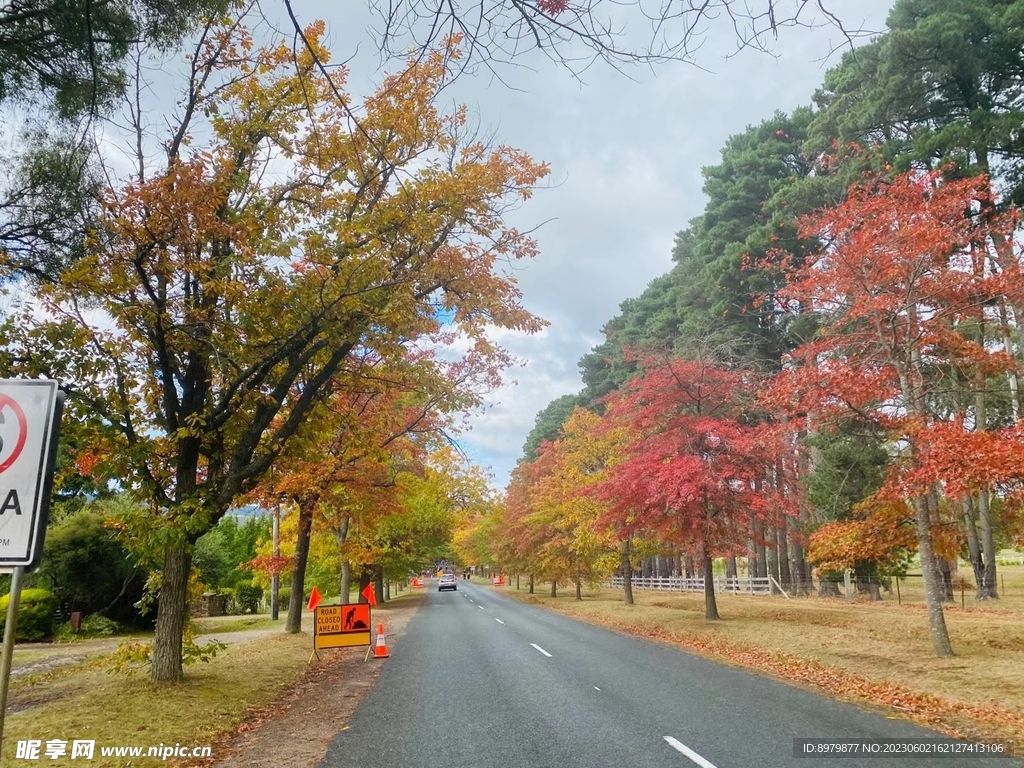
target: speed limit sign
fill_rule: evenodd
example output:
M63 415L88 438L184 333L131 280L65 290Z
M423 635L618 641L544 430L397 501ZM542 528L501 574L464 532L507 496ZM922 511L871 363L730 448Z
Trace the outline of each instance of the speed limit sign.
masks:
M42 551L48 514L57 449L59 423L64 397L54 380L0 380L0 572L10 573L17 567L31 568L38 564Z

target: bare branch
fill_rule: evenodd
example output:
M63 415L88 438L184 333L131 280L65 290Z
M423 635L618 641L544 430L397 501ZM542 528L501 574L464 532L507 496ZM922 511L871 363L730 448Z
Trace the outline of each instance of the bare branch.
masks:
M406 55L411 48L421 53L438 47L451 33L461 33L466 54L458 72L484 65L493 72L500 65L523 65L522 57L531 51L539 51L577 76L597 60L619 69L632 64L651 65L673 61L693 63L706 31L712 24L727 24L733 27L738 51L749 47L770 52L769 41L777 41L780 28L829 26L839 31L847 45L871 33L847 27L828 7L828 0L622 0L469 0L369 0L379 22L374 31L381 54L388 59Z

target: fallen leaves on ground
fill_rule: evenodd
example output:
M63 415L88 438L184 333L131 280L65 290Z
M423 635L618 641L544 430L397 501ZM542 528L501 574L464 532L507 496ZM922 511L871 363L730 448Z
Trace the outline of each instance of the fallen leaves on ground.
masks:
M1024 714L996 706L982 707L918 692L886 681L879 681L788 654L740 644L722 639L690 634L684 635L658 628L608 618L569 613L575 617L613 629L683 647L709 658L768 673L777 677L823 691L830 695L862 703L894 708L905 718L957 738L1021 738L1024 734Z

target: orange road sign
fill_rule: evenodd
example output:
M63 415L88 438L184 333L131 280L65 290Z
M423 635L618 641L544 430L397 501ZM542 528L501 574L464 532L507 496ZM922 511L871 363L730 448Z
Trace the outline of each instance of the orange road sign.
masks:
M357 646L367 646L371 644L371 621L369 604L353 604L349 605L340 605L318 606L314 611L314 649Z

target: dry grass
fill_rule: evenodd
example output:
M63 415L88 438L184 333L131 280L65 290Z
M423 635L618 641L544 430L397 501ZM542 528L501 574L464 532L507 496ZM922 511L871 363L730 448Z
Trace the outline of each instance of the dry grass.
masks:
M251 708L268 704L303 674L312 647L309 635L271 635L259 642L230 647L210 663L186 668L187 681L174 685L155 685L144 674L128 677L108 673L109 661L102 658L71 670L62 670L21 684L13 683L10 704L15 713L9 714L5 722L3 752L7 759L14 759L17 740L34 739L61 739L69 742L74 739L96 739L93 765L109 766L156 763L157 758L100 758L100 746L211 745L220 734L234 729ZM77 765L66 756L57 760L44 759L48 765Z
M968 595L965 609L951 606L944 612L957 657L937 660L932 652L923 605L857 602L834 599L718 595L720 622L705 621L703 594L636 591L636 606L625 606L620 591L586 591L583 602L574 601L571 589L556 599L550 598L545 585L532 595L504 587L502 593L599 624L677 644L717 660L752 667L841 698L879 706L956 735L1024 738L1024 567L1008 567L1003 569L1011 598L978 605Z
M108 649L101 657L45 673L12 680L3 737L4 761L14 761L18 740L67 740L68 744L75 739L96 740L92 766L157 765L160 758L102 758L100 746L143 746L172 745L213 747L213 759L219 759L227 736L254 726L254 722L272 714L282 693L296 684L306 673L313 643L309 634L269 633L256 641L230 645L209 662L186 667L186 680L179 684L153 684L145 672L129 677L110 673L111 655ZM200 620L199 629L220 632L251 630L284 625L263 616ZM408 589L374 611L373 620L390 626L419 605L416 594ZM16 659L45 661L64 651L78 651L96 644L88 641L66 645L18 649ZM80 765L82 758L49 760L41 749L40 760L48 765ZM324 662L333 659L344 651L319 651ZM303 611L304 628L309 630L312 613ZM165 764L196 765L197 761L180 762L170 758Z

